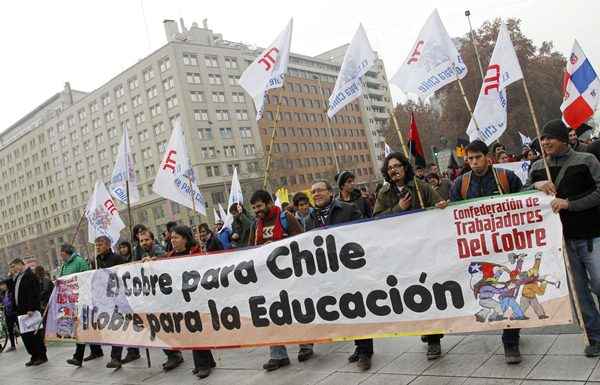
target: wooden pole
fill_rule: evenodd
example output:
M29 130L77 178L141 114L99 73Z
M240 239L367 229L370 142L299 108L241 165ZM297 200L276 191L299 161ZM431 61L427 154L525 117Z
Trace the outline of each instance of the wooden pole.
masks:
M392 112L391 115L394 125L400 140L402 149L404 154L408 161L409 157L408 150L404 140L396 118L394 112ZM425 209L425 207L421 192L418 184L416 176L413 175L413 180L417 194L418 199L421 207L423 209Z
M327 104L324 97L324 93L320 79L318 76L313 77L317 80L319 87L321 99L325 112L326 117L325 117L329 135L330 143L335 163L336 169L336 173L338 174L340 173L340 169L333 138L333 133L329 117L327 114Z
M587 344L589 344L590 340L584 324L580 305L577 293L575 289L575 283L568 254L566 250L566 242L563 237L563 259L566 267L567 275L572 290L570 291L572 295L578 324L584 330L584 338ZM541 142L541 134L537 118L532 101L525 78L523 76L523 85L533 123L536 131L536 135L539 143L543 161L548 181L552 181L551 175L547 161L546 155Z
M263 180L263 189L266 190L268 183L268 179L270 172L272 164L272 156L274 143L280 117L280 113L281 101L284 89L285 86L282 86L279 93L279 96L276 108L275 121L274 119L273 129L270 140L269 149L267 156L264 179Z

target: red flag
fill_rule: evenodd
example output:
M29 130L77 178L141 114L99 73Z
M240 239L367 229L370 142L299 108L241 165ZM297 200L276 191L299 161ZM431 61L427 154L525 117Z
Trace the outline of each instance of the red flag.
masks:
M410 127L408 136L409 146L410 152L414 158L415 162L415 165L426 166L425 158L419 135L413 111L411 115Z

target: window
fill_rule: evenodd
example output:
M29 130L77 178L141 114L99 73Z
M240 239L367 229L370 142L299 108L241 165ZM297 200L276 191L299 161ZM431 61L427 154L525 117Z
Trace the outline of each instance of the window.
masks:
M186 73L186 79L189 84L201 84L201 77L200 73L193 73L190 72Z
M201 150L201 155L203 159L208 159L217 157L216 156L215 147L202 147Z
M229 158L233 158L237 157L237 151L235 146L224 146L224 151L225 157Z
M146 148L142 150L142 155L143 159L147 160L152 158L152 153L150 148Z
M129 129L130 129L131 126L130 123L129 119L127 119L121 122L121 128L122 130Z
M148 139L149 137L148 130L142 130L138 135L140 143Z
M183 53L183 61L184 65L188 65L197 66L198 64L198 58L196 54L187 53Z
M239 120L248 120L248 114L247 110L236 110L236 119Z
M207 55L206 57L205 55L205 63L206 67L218 67L218 60L217 56L212 56Z
M101 97L102 105L104 106L108 106L111 102L111 100L110 95L106 94Z
M229 85L239 85L239 81L240 77L239 76L231 75L229 76L228 77L229 81Z
M115 127L111 127L108 131L108 137L111 138L115 138L117 135L117 131Z
M191 91L190 93L190 97L192 102L204 102L204 96L203 92L197 91Z
M162 141L157 143L157 149L159 154L163 154L166 150L167 146L167 141Z
M92 126L95 130L96 129L100 128L100 119L98 118L96 118L92 120Z
M258 162L247 162L248 172L257 172L259 167L258 164Z
M228 127L229 128L221 128L219 129L221 138L228 139L233 137L232 133L232 129Z
M252 132L250 127L239 127L240 137L245 138L251 138L252 136Z
M216 116L218 121L226 121L230 120L229 113L229 111L225 110L216 110Z
M150 99L151 99L157 96L158 94L158 92L156 86L154 86L146 90L147 94L147 98Z
M83 109L79 111L78 114L80 122L86 119L87 115L87 113L85 109Z
M155 77L154 71L152 67L149 67L143 71L143 75L144 79L146 82L150 80Z
M105 160L107 159L106 152L106 150L102 150L98 152L98 157L100 161Z
M253 144L245 144L244 146L243 144L244 154L245 155L254 155L256 152L255 145ZM283 152L287 152L287 149L286 151Z
M235 103L245 103L245 96L243 92L233 92L232 95L232 102Z
M198 130L198 134L201 140L209 140L213 138L211 128L199 128Z
M103 177L107 177L111 175L110 174L109 166L105 166L101 167L101 173Z
M177 95L174 95L169 98L167 98L167 109L170 109L176 106L180 103L179 102L177 99Z
M120 85L115 88L115 94L116 98L120 98L121 97L125 94L123 86Z
M152 117L155 117L161 113L161 108L160 104L156 104L150 107L150 112Z
M167 57L166 57L159 62L159 65L161 73L167 71L171 66L170 59Z
M206 110L194 110L194 119L198 121L208 121L208 111Z
M139 83L137 77L135 77L130 79L129 78L128 83L129 89L132 90L136 89L139 85Z
M238 67L237 59L235 58L229 57L225 57L225 68L230 69L237 69Z
M155 135L158 135L164 132L165 132L164 122L159 122L153 126L153 128Z
M103 135L101 134L97 135L96 134L95 140L96 144L100 144L102 143L104 139L103 140Z
M213 92L212 95L212 101L218 103L224 103L225 101L225 96L224 92Z
M207 166L206 168L206 172L208 177L219 176L220 176L220 167L218 166Z
M145 117L143 112L139 112L141 113L135 114L135 119L137 124L140 124L144 122L145 121Z
M110 148L112 155L116 157L117 156L118 148L118 144L113 144L115 145L111 145Z
M221 75L213 74L208 74L209 84L214 85L218 85L222 84L222 79Z
M174 82L173 77L169 77L162 82L164 90L169 90L173 88L174 86Z
M123 104L118 105L118 110L120 115L121 115L125 114L128 110L127 104L125 103L121 103Z
M132 97L132 102L134 109L142 104L142 100L140 95L135 95L137 96Z
M114 112L111 110L104 114L105 120L106 122L110 122L111 121L114 119Z

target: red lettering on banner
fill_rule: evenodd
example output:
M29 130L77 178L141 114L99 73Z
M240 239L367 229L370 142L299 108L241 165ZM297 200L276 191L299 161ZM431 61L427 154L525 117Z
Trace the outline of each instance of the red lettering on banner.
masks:
M497 63L492 65L488 66L486 73L491 70L495 71L495 74L484 79L484 84L487 84L486 85L484 89L484 94L487 96L490 89L495 89L499 91L500 68L500 67Z
M110 199L109 199L104 202L104 207L108 210L111 215L113 215L117 210L115 206L113 201Z
M175 171L176 161L172 156L176 155L176 151L174 150L170 150L166 158L164 166L163 165L163 170L165 169L169 169L174 173Z
M422 46L424 43L425 42L421 40L417 42L409 60L408 60L407 64L411 64L417 62L419 59L421 55L421 53L419 50Z
M274 52L279 54L279 51L275 46L268 51L263 56L258 62L263 64L265 65L265 69L266 71L270 71L272 67L276 62L276 58L275 58L270 55Z

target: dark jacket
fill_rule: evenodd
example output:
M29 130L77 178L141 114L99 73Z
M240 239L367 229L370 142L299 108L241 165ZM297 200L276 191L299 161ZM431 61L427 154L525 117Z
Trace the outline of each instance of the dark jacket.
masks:
M244 212L239 215L234 217L232 225L232 235L236 233L239 237L239 239L235 241L232 240L231 244L233 248L242 247L248 246L252 227L254 221Z
M224 250L224 248L221 242L218 238L213 232L210 237L206 244L206 252L211 252Z
M140 244L139 248L140 252L138 253L140 254L142 259L146 257L150 257L152 258L157 257L159 258L165 255L166 253L162 246L159 243L155 242L155 244L154 242L150 251L145 250Z
M336 199L342 202L354 205L361 213L362 217L367 218L372 217L372 211L370 206L366 199L363 198L360 190L354 189L350 195L350 200L343 200L340 193Z
M415 186L415 181L412 180L404 186L410 191L411 197L411 206L406 210L401 210L399 203L400 199L398 189L387 182L379 191L375 204L373 215L376 216L405 211L420 209L421 207L417 192ZM438 193L433 190L431 186L427 183L417 179L418 186L422 197L425 208L434 206L434 205L442 200Z
M468 187L466 199L470 199L495 195L499 195L499 191L491 165L486 174L482 176L478 176L471 172L470 182ZM519 177L510 170L502 170L506 172L510 191L507 193L513 193L521 191L522 187L522 183ZM455 179L451 189L450 200L454 202L464 200L461 195L462 181L466 174L464 174Z
M40 280L40 307L41 309L45 309L48 304L51 295L54 288L54 284L53 283L48 277L45 277Z
M329 213L325 222L325 225L321 225L317 217L319 213L319 209L312 210L305 220L305 231L327 226L349 222L363 218L362 214L356 206L334 199L330 208Z
M40 284L37 277L29 267L22 274L20 281L17 287L18 277L15 281L15 286L12 301L15 307L15 311L17 315L23 315L30 311L40 311Z
M116 254L111 249L106 254L99 255L95 258L97 258L98 268L108 268L125 263L126 262L120 255Z
M600 237L600 163L592 154L573 151L569 149L565 154L555 157L548 157L547 160L552 180L556 187L557 191L556 197L569 200L569 210L560 210L560 217L563 224L563 234L566 239L588 239ZM538 160L531 167L527 186L531 187L535 182L547 180L543 160Z
M449 200L450 198L450 192L452 187L452 183L449 179L440 177L439 184L437 187L432 187L440 196L441 198L445 200Z

